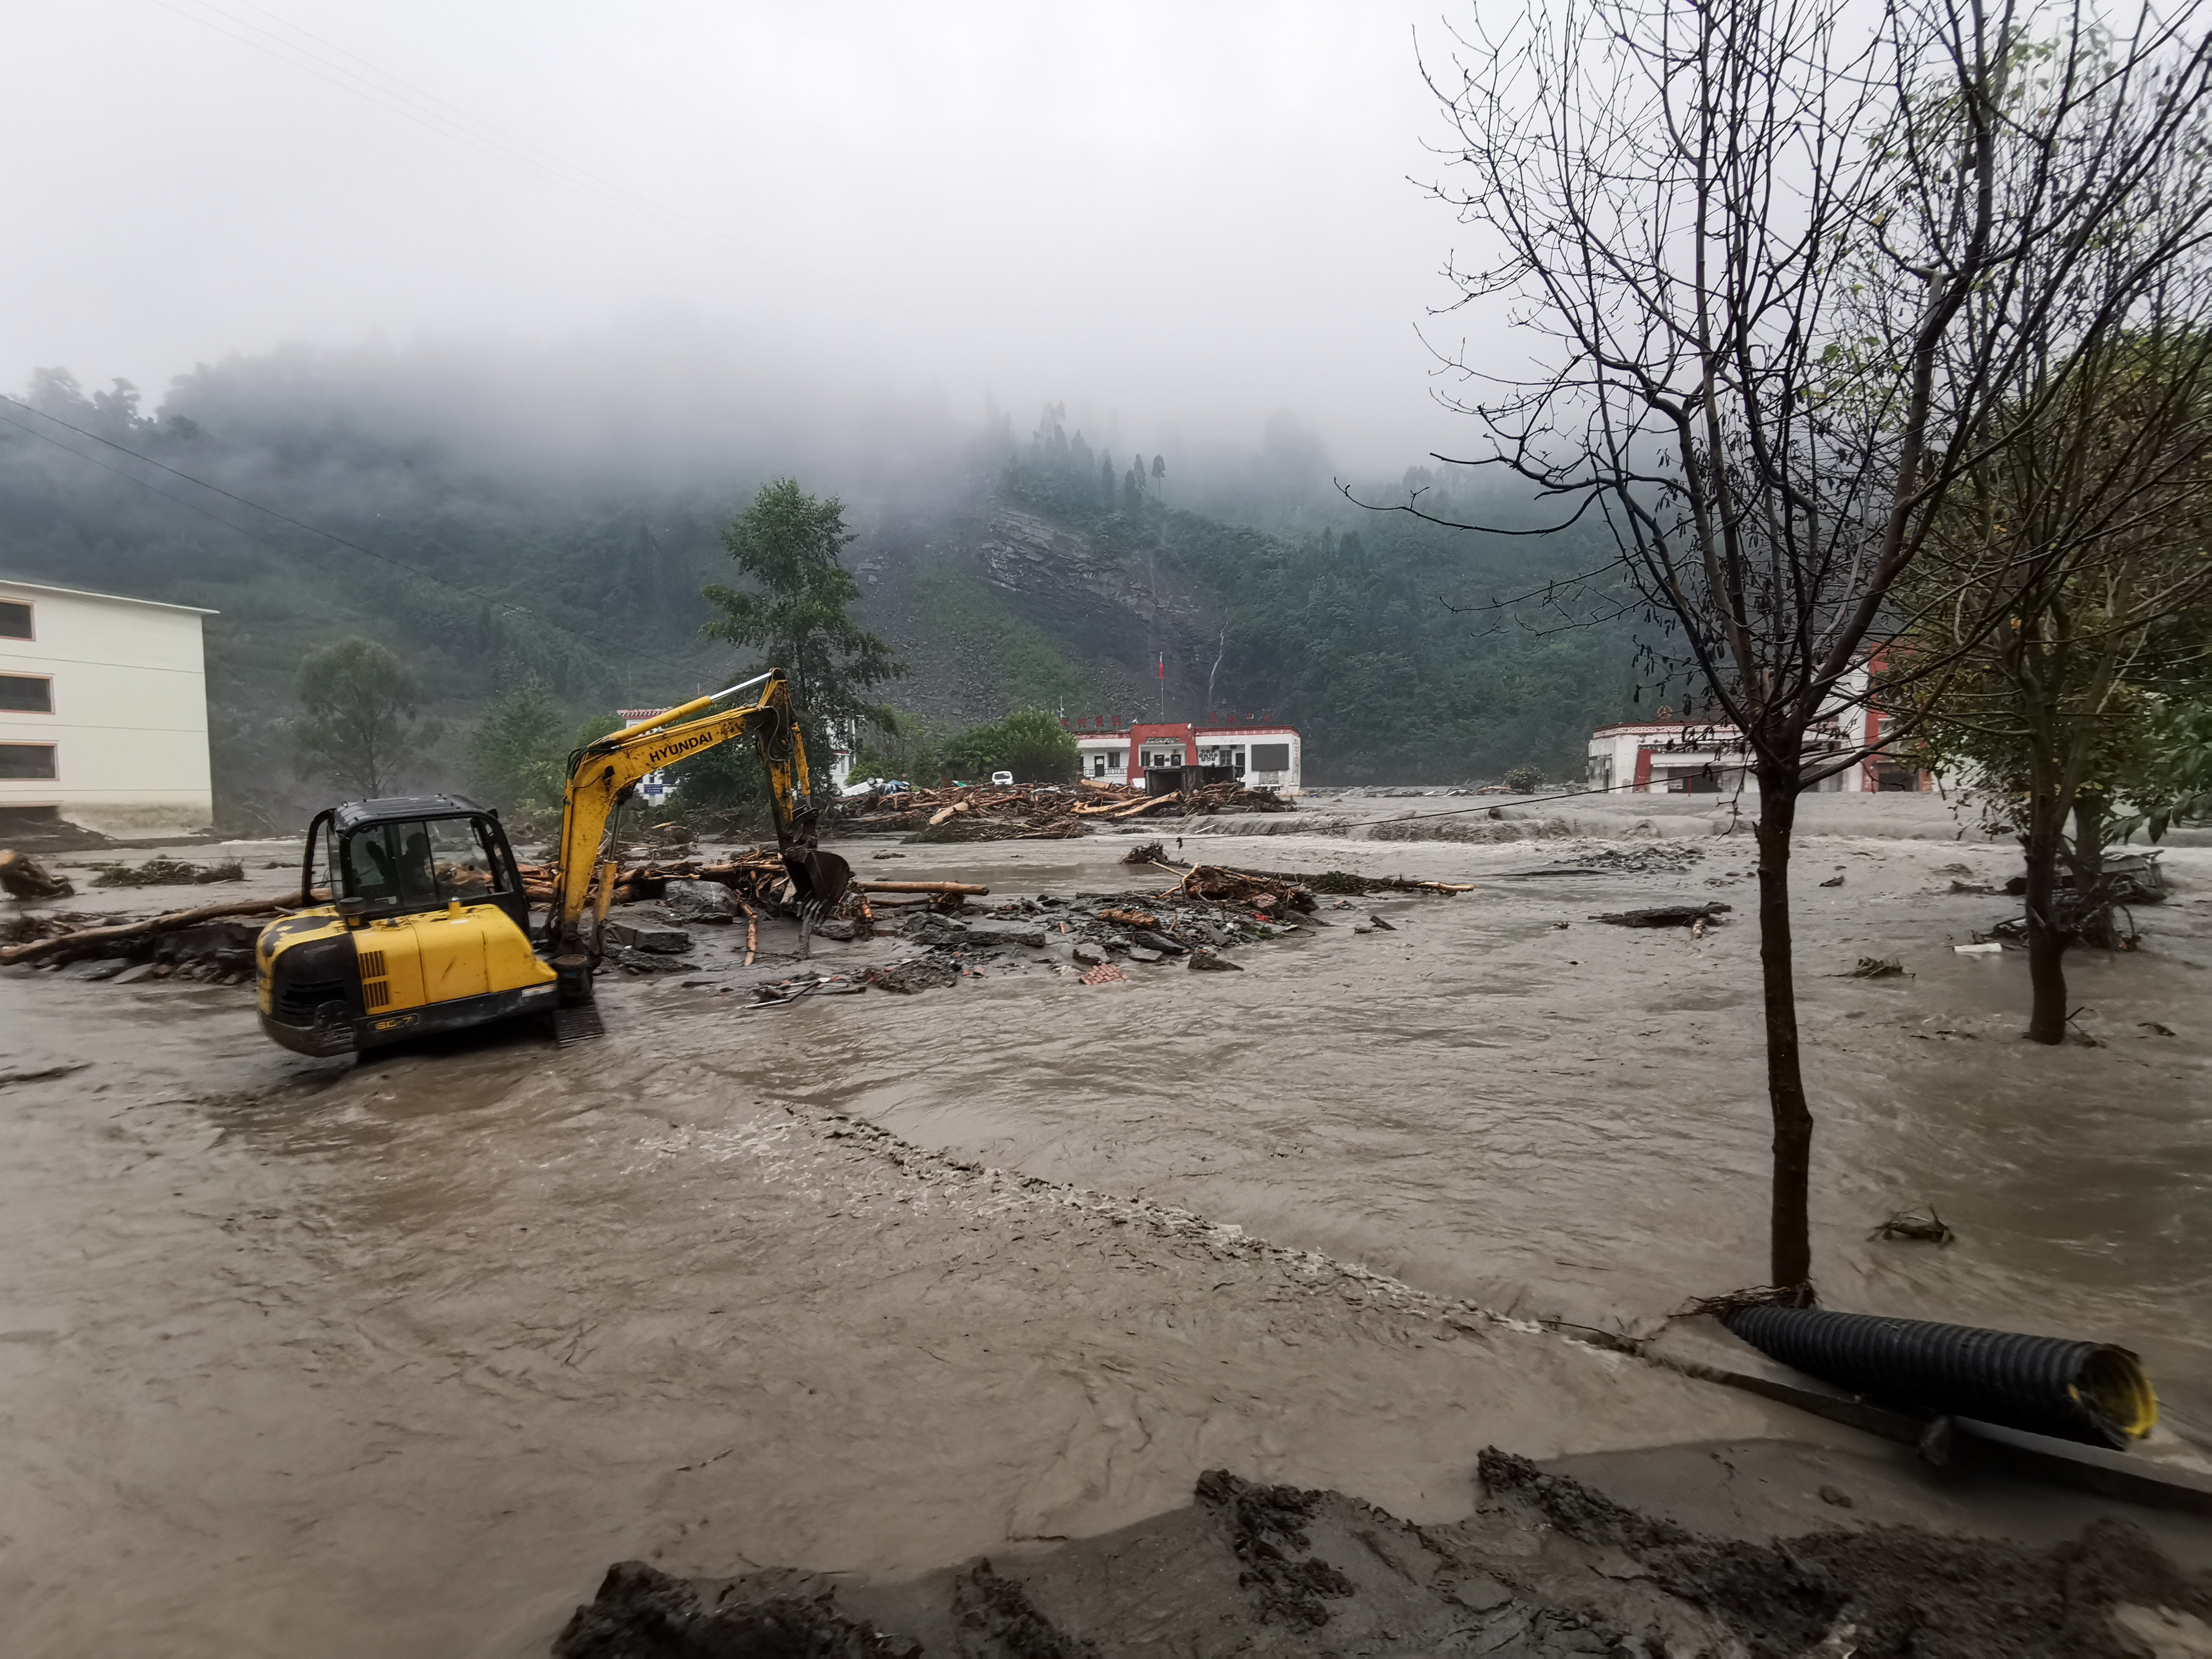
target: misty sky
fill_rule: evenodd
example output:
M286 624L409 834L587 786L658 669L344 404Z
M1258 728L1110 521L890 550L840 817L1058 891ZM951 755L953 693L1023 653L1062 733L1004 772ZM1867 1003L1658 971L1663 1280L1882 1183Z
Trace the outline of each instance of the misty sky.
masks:
M1457 228L1407 179L1437 177L1441 122L1418 76L1412 36L1438 51L1449 0L1340 0L1340 3L783 4L266 0L75 0L11 9L3 201L13 252L0 276L0 386L19 390L33 365L64 364L88 383L125 374L153 394L192 362L280 343L496 334L520 343L672 324L725 335L784 370L853 390L934 394L966 413L993 394L1022 428L1048 396L1122 443L1254 439L1268 413L1287 407L1322 434L1340 464L1399 465L1464 430L1430 401L1430 361L1414 331L1450 291L1437 274Z

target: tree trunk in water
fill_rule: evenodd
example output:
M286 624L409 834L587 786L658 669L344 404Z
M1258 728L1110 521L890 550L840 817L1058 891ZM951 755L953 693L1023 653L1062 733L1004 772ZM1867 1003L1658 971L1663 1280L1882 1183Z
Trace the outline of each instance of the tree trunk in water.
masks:
M2073 844L2068 863L2074 875L2075 898L2072 931L2075 939L2094 948L2110 951L2130 948L2130 943L2119 934L2113 905L2104 877L2102 851L2107 797L2091 790L2077 796L2075 805Z
M1797 1306L1813 1304L1808 1209L1809 1163L1813 1124L1802 1080L1796 1003L1789 890L1789 867L1799 782L1794 768L1759 767L1759 801L1755 832L1759 852L1760 947L1769 1096L1773 1129L1770 1282Z
M2063 958L2069 936L2058 925L2057 881L2062 819L2056 805L2038 795L2030 801L2028 832L2022 837L2026 860L2025 913L2032 991L2032 1013L2027 1035L2031 1040L2054 1046L2064 1041L2067 1008L2067 990Z

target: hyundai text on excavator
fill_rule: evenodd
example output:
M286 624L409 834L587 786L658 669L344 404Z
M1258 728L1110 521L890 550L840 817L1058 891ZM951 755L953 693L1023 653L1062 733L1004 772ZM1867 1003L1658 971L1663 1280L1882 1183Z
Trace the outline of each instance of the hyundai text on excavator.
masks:
M592 976L617 872L607 846L614 815L647 775L742 735L756 740L768 775L779 847L804 926L842 899L852 876L843 859L819 850L805 750L783 674L774 670L584 745L570 756L560 831L554 900L534 945L524 883L497 812L454 795L353 800L320 812L309 826L299 909L262 929L255 951L259 1021L270 1038L300 1053L327 1056L527 1014L552 1013L562 1042L599 1034ZM716 702L759 687L756 702L708 714Z

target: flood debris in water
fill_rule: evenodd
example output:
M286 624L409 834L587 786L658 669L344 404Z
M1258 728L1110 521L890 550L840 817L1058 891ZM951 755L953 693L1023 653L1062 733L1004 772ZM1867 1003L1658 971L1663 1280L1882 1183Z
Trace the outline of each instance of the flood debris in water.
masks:
M1627 911L1595 915L1589 919L1626 927L1649 928L1679 927L1695 929L1718 925L1719 918L1734 908L1726 902L1710 902L1703 903L1689 903L1648 907Z
M2212 1575L2182 1573L2132 1522L2107 1517L2048 1548L1896 1527L1832 1528L1762 1541L1707 1535L1620 1502L1579 1481L1492 1447L1480 1455L1479 1501L1467 1520L1419 1526L1339 1492L1262 1484L1215 1469L1199 1477L1188 1507L1037 1556L975 1561L893 1586L780 1568L722 1579L681 1580L639 1561L617 1564L552 1644L555 1659L680 1654L708 1659L763 1653L1046 1659L1142 1650L1295 1656L1743 1654L1765 1659L1849 1653L1869 1659L2054 1652L2110 1659L2153 1653L2194 1654L2212 1616ZM1853 1507L1849 1493L1823 1487L1820 1500L1840 1510Z
M18 900L35 901L72 896L76 889L67 878L52 873L29 855L13 849L0 849L0 889Z
M204 865L166 856L157 856L137 864L112 863L100 865L91 884L96 888L125 888L164 885L214 884L245 879L243 862L236 859Z
M1880 1223L1868 1236L1870 1240L1881 1240L1933 1243L1943 1246L1955 1242L1955 1234L1931 1204L1917 1208L1899 1210Z

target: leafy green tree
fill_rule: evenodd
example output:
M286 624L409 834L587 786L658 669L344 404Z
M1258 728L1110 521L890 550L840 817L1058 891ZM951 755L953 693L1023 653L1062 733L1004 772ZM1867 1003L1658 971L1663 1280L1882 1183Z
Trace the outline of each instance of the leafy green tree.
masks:
M394 653L373 641L355 637L337 641L308 653L299 668L298 693L302 712L294 728L301 775L320 779L359 798L372 798L390 793L405 774L417 767L439 733L435 724L418 719L420 690L413 672Z
M945 761L955 775L967 781L978 781L1001 769L1012 772L1018 782L1027 784L1069 782L1079 775L1079 753L1076 739L1052 714L1038 709L1018 709L1000 721L970 727L950 738L945 745Z
M703 627L705 635L766 655L762 665L779 667L787 675L811 757L826 782L831 732L854 732L882 720L890 711L870 693L906 671L883 639L853 623L848 611L860 598L858 582L839 562L840 550L852 540L838 499L813 497L787 477L767 483L721 532L721 543L752 587L709 584L702 592L722 613Z
M549 690L533 674L508 690L491 704L470 733L467 762L469 781L492 803L507 808L547 811L559 806L564 789L566 744L562 713Z

